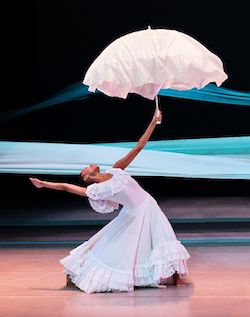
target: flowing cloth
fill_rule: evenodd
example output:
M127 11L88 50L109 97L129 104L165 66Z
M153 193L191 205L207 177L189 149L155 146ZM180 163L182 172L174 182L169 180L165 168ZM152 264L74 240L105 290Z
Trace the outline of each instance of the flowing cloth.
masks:
M229 137L173 140L148 141L145 147L128 167L127 170L132 176L156 176L179 177L214 179L250 179L250 136L240 137ZM132 149L136 143L132 142L107 143L87 144L73 144L30 142L18 142L2 141L0 144L0 173L45 174L68 175L78 175L84 166L94 163L99 166L102 173L116 161L128 154L128 149Z
M74 284L87 293L117 291L133 291L135 286L157 286L164 279L170 277L177 271L179 275L184 277L189 274L186 261L190 256L186 249L176 237L172 226L154 198L148 193L126 172L119 168L110 168L105 171L113 177L106 181L89 185L86 190L90 205L96 211L102 213L108 213L118 209L119 204L124 205L117 216L88 240L70 251L69 255L59 260L64 267L63 273L69 274Z

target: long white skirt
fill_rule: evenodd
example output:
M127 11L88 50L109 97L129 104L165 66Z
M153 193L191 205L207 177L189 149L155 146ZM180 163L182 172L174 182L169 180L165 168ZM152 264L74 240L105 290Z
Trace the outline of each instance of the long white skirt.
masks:
M123 207L118 215L88 240L70 251L69 255L59 260L64 267L63 273L70 275L72 282L83 291L87 293L117 291L133 291L135 286L147 286L158 285L161 280L171 276L177 271L180 276L184 277L189 274L186 262L190 257L186 249L176 237L175 233L169 221L153 197L149 195L140 206L134 209L130 209Z

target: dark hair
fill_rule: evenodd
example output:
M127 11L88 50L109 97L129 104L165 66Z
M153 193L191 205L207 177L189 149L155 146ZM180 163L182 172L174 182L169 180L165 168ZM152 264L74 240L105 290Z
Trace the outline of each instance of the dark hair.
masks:
M79 175L78 177L79 179L79 183L84 187L86 187L90 185L91 184L93 184L93 182L88 182L84 181L82 177Z
M80 185L84 186L85 187L89 186L87 184L79 174L79 177L78 177Z

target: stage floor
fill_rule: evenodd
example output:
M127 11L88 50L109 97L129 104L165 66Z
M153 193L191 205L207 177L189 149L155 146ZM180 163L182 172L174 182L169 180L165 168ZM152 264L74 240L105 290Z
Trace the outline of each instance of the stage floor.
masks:
M168 285L167 289L147 288L140 288L132 292L88 294L78 290L72 290L65 288L65 278L62 265L57 261L68 254L70 248L22 248L0 249L0 269L1 273L0 294L0 315L15 317L43 316L64 317L72 316L76 317L105 316L134 317L157 316L200 317L250 317L250 285L249 281L250 275L250 246L198 246L186 248L192 257L188 260L189 276L185 279L186 285L179 287Z

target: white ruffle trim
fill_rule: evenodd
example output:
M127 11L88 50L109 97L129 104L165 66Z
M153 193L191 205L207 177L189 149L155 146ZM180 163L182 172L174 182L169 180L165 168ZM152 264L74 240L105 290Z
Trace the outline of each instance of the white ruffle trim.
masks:
M69 274L72 281L79 288L87 293L101 292L122 291L134 291L134 283L133 274L129 272L117 270L110 267L99 261L97 257L89 250L87 242L72 250L68 256L58 261L65 266L64 273Z
M88 199L89 201L89 203L93 210L97 211L99 213L109 213L114 211L114 210L119 208L119 204L115 202L106 200L96 200Z
M115 168L111 168L106 171L112 174L112 178L106 181L99 183L95 183L87 186L86 193L91 207L96 211L100 213L108 213L113 211L119 208L119 204L115 202L109 200L108 198L110 198L121 191L128 183L131 177L130 175L121 169Z
M186 261L190 256L185 248L179 240L169 242L153 250L148 263L141 265L136 265L133 271L134 272L117 270L110 267L101 262L88 248L88 241L85 242L76 248L70 251L70 254L59 261L64 267L64 273L69 274L73 283L82 290L87 293L118 291L133 291L135 286L157 286L162 280L172 276L177 271L180 276L186 276L188 272Z

